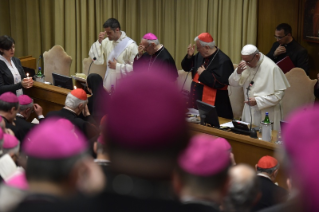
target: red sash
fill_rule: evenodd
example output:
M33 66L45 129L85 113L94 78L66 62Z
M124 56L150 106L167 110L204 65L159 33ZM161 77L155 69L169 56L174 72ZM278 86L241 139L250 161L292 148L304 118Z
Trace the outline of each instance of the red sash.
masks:
M196 73L193 79L194 82L203 85L203 88L202 101L206 103L211 105L215 105L216 96L217 92L217 89L213 88L210 87L205 85L198 80L199 78L199 76L197 72ZM228 85L226 85L222 88L218 90L227 90Z

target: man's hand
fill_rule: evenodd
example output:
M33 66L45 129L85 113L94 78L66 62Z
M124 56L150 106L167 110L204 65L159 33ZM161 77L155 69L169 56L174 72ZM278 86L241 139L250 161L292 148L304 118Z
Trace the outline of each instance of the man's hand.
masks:
M109 60L108 63L109 68L114 69L116 69L117 60L115 59L112 60L114 61Z
M245 61L241 61L238 66L237 69L237 74L241 74L247 67L246 62Z
M245 103L251 106L253 106L257 105L257 103L254 97L250 97L252 98L249 98L249 101L245 101Z
M104 31L105 32L100 32L99 35L98 40L100 44L105 37L106 33L105 31Z
M279 45L275 51L274 54L275 58L276 57L279 55L286 53L286 48L283 46Z
M206 70L204 66L202 64L202 66L198 68L197 72L200 76L201 74L204 70Z
M189 45L187 49L188 58L191 58L193 56L194 52L195 44L194 45L190 44Z
M86 117L90 115L90 114L87 104L86 104L82 111L83 116Z
M145 51L145 47L143 45L139 45L138 48L138 52L140 58L144 53Z
M38 104L35 103L33 106L34 107L34 111L37 115L38 116L43 115L43 111L42 107Z

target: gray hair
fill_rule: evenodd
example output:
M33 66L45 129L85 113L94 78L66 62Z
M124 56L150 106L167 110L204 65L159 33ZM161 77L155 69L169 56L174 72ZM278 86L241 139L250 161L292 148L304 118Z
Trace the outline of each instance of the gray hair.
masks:
M279 163L274 167L266 169L262 168L261 168L257 166L257 173L262 173L263 172L268 174L272 174L274 172L278 169L279 169L280 166Z
M233 169L240 169L240 171L235 174L231 174L231 179L230 184L227 195L225 198L224 203L225 211L242 211L240 212L250 211L251 208L260 190L259 185L258 177L255 173L254 169L247 165L242 164L232 168Z
M68 94L65 101L65 106L66 106L74 110L75 109L81 104L87 104L88 100L83 100L79 99L71 94L72 93L68 93Z
M149 40L142 38L148 42L148 44L150 44L154 43L155 45L159 45L160 44L158 40L159 39L153 40Z
M209 48L213 48L217 45L215 45L215 41L211 42L207 43L209 42L206 42L199 40L198 36L196 37L195 37L194 41L196 42L198 40L200 42L201 46L208 46Z
M22 112L29 108L33 108L33 106L34 104L32 99L32 103L25 105L21 105L20 103L19 112Z
M2 154L0 154L0 156L2 156L6 154L13 154L11 153L15 154L19 153L20 147L20 143L19 141L18 145L12 148L8 149L2 148Z

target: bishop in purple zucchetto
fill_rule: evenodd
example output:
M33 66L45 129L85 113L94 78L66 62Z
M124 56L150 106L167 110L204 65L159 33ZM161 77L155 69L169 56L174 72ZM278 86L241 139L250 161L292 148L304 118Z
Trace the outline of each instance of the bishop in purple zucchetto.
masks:
M19 102L18 97L14 94L10 92L6 92L0 95L0 100L6 102L11 103L15 103Z
M204 134L200 134L195 136L191 139L190 143L186 150L179 156L178 163L181 169L190 174L197 176L209 176L214 175L220 172L229 166L230 162L229 153L226 151L225 146L222 142L217 142L214 140L219 139L210 135Z
M152 33L148 33L144 35L143 38L143 39L150 40L156 40L159 38L155 37L157 36Z

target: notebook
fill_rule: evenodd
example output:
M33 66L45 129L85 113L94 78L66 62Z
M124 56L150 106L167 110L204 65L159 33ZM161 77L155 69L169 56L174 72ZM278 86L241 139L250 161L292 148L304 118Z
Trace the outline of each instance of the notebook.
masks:
M291 69L295 67L289 56L286 56L286 57L276 63L281 69L284 72L282 73L286 73L290 71Z

